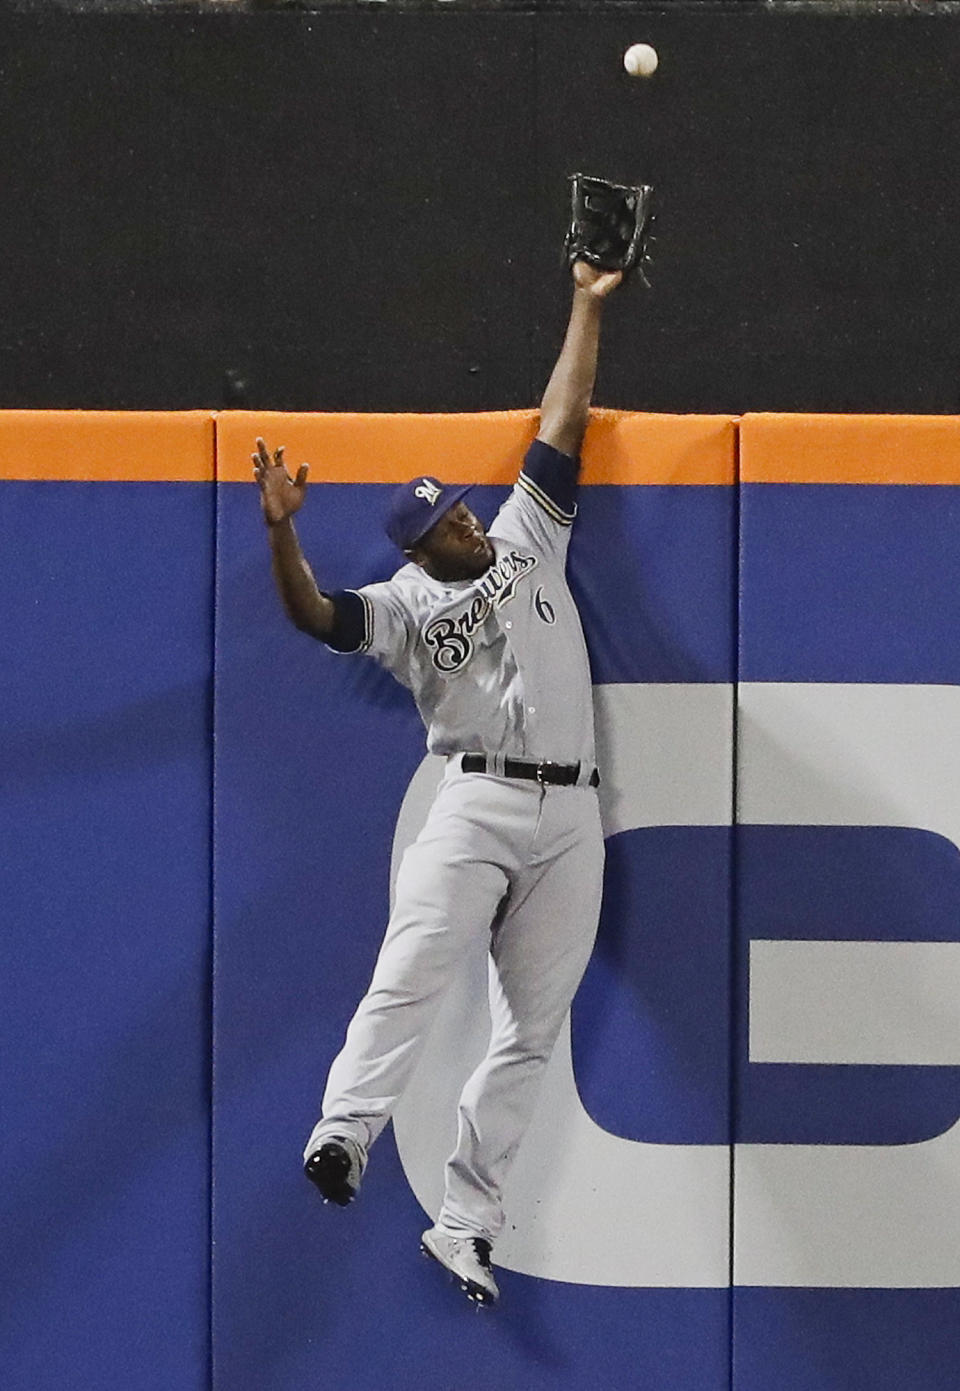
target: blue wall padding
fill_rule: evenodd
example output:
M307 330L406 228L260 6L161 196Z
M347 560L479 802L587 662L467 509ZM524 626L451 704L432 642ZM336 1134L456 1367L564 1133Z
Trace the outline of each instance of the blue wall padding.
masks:
M646 486L638 487L593 487L581 490L581 511L571 543L570 576L587 636L594 682L732 682L735 673L736 509L734 489L721 486Z
M265 538L253 490L225 485L218 503L214 1299L215 1387L236 1391L279 1391L311 1383L369 1391L458 1391L480 1376L508 1389L644 1385L652 1391L728 1391L728 1290L635 1290L563 1284L502 1271L503 1304L494 1322L474 1317L416 1251L425 1218L408 1186L389 1130L374 1150L361 1201L345 1212L324 1206L300 1174L300 1151L318 1112L324 1076L374 964L387 912L390 851L398 807L424 752L424 733L409 698L366 659L335 656L289 626L273 588ZM727 832L626 833L612 849L601 947L577 1010L573 1042L587 1107L605 1127L630 1138L722 1143L728 1138ZM732 584L735 518L733 490L721 488L584 488L570 561L598 682L729 680L733 667ZM387 489L372 485L313 485L297 526L320 583L335 587L388 577L399 561L379 529ZM643 878L659 878L649 920L638 923L632 911ZM484 487L470 503L489 522L505 490ZM622 975L618 961L649 949L649 973ZM692 855L695 868L678 896L670 884Z
M734 1291L735 1330L733 1363L735 1391L884 1391L947 1391L956 1384L957 1330L960 1319L960 1289L771 1289L739 1288Z
M210 759L213 490L208 484L2 483L3 545L0 557L3 620L0 932L2 1173L0 1336L3 1385L13 1391L96 1387L132 1391L196 1391L208 1385Z
M957 537L960 533L960 488L940 485L815 485L762 483L742 486L741 609L740 679L745 681L910 682L960 683L960 560Z

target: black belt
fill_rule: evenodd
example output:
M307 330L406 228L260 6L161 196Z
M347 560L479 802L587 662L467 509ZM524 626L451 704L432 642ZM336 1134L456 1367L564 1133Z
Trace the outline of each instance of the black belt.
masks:
M580 777L581 765L543 761L539 762L507 758L503 763L501 775L508 778L531 780L544 784L567 786L576 784ZM483 754L466 753L461 757L461 770L467 773L497 773L496 760ZM599 771L594 767L587 784L593 788L599 785Z

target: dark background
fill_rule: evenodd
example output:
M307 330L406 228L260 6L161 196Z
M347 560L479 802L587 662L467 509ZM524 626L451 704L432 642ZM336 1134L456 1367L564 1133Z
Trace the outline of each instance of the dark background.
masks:
M578 7L333 7L194 11L154 6L137 13L0 13L0 239L0 407L166 408L239 405L295 409L468 410L533 405L559 343L567 292L559 255L566 214L566 176L576 168L658 186L659 222L652 292L632 285L610 311L597 400L604 405L671 411L809 410L953 412L960 408L955 274L960 188L956 175L960 109L960 10L774 10L752 5L610 4ZM650 81L628 79L620 63L625 47L641 39L659 48L660 68Z
M323 1225L296 1163L331 1031L348 1016L363 966L347 905L374 944L403 759L416 758L411 717L360 702L285 623L272 590L252 486L68 483L4 482L1 863L0 901L17 915L0 938L4 1198L0 1357L10 1391L180 1391L425 1385L643 1385L650 1391L736 1386L739 1391L942 1391L956 1379L958 1290L615 1290L506 1276L505 1323L484 1325L416 1260L417 1207L386 1142L356 1227ZM560 262L567 173L577 167L658 184L661 240L652 293L630 286L610 308L598 400L657 409L957 410L955 308L958 14L945 11L791 12L749 6L401 8L193 12L159 4L134 13L0 12L0 406L471 409L531 404L555 354L568 292ZM745 510L739 638L756 680L943 681L956 646L946 595L960 594L948 489L730 489ZM702 595L717 550L737 562L731 529L691 530L707 489L590 489L589 506L626 516L595 575L611 598L591 616L625 613L649 650L691 654L691 634L730 635ZM859 1124L872 1104L902 1122L907 1104L878 1077L851 1103L855 1080L816 1078L804 1097ZM309 512L354 565L377 524L361 487L346 512ZM807 1124L797 1087L774 1091L769 1075L740 1094L741 1118ZM624 47L644 38L659 47L662 67L652 82L630 82L619 67ZM837 843L834 909L852 931L850 873L876 865ZM301 817L316 879L276 894ZM767 827L753 853L783 903L787 849ZM941 1116L953 1082L929 1068L913 1099ZM230 1044L217 1069L218 1152L210 1153L213 1019ZM211 879L213 788L234 822L215 826L228 871ZM343 805L330 800L318 734L336 747ZM381 858L345 898L358 844ZM214 676L219 694L217 780L211 779ZM873 887L886 890L900 861L888 851ZM896 888L889 911L934 901ZM718 581L714 599L733 619L734 593ZM326 846L314 803L340 837ZM211 1177L221 1219L211 1247ZM214 921L218 1012L211 1016ZM291 893L305 915L291 933ZM629 561L634 587L612 583Z

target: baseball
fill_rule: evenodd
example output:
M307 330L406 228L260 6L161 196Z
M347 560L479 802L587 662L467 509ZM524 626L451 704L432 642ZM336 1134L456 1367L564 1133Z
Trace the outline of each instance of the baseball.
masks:
M638 43L630 46L626 51L623 58L623 64L627 73L634 77L649 77L654 73L658 65L658 55L656 51L651 45L644 43Z

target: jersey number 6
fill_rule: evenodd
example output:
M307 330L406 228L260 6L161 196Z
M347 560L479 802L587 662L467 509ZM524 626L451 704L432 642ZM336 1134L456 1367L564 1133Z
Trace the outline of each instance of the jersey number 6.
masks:
M556 622L554 609L544 595L543 587L542 586L537 589L535 597L535 606L540 617L546 624L552 624Z

